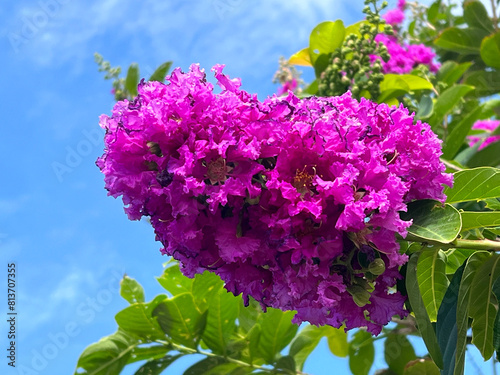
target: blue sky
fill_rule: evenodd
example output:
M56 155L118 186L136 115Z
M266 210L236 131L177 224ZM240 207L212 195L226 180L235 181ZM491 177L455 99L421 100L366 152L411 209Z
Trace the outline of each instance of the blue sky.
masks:
M87 345L116 330L114 314L128 304L117 294L119 279L125 272L142 283L149 299L163 291L153 277L162 273L162 263L168 259L161 256L151 228L144 222L130 222L124 214L121 201L107 197L102 176L94 163L103 150L98 115L109 112L114 102L109 81L104 81L93 60L93 52L99 52L114 65L121 65L125 70L131 62L138 62L143 76L148 77L160 63L169 60L186 70L191 63L198 63L208 71L216 63L226 64L225 72L233 77L241 77L244 90L257 93L261 99L275 92L277 87L271 83L280 56L288 56L307 45L310 30L320 21L342 19L347 25L361 19L362 1L300 0L277 1L211 0L200 1L60 0L4 2L0 9L0 75L2 122L0 167L3 175L0 192L0 278L5 281L7 262L17 262L18 354L16 371L6 367L4 356L0 363L1 372L9 374L72 374L79 355ZM321 347L306 364L305 371L317 375L328 374L334 366L338 373L348 373L347 361L333 358L322 341ZM382 350L378 350L376 362L379 368L384 366ZM2 328L0 343L7 342ZM172 374L181 373L173 367Z

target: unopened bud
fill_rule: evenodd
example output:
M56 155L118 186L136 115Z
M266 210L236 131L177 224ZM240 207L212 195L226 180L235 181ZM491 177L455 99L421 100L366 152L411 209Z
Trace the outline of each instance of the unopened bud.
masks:
M374 260L369 264L368 269L369 272L375 275L381 275L385 270L385 263L382 259L378 258Z
M371 295L368 291L361 286L356 284L348 287L347 290L351 295L353 297L353 301L360 307L362 307L370 303L369 299L370 299Z

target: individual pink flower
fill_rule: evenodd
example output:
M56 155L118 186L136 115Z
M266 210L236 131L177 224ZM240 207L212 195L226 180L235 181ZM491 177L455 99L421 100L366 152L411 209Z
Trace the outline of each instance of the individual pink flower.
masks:
M393 26L401 24L404 21L405 17L404 12L398 8L389 11L382 16L385 21L390 25L394 25Z

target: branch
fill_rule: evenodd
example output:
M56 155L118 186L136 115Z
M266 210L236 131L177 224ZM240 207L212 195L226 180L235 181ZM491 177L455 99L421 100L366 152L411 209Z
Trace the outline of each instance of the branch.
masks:
M405 239L401 237L401 239L412 242L423 243L436 246L442 249L455 248L460 248L476 250L483 250L495 252L496 251L500 251L500 242L486 239L482 240L474 240L456 239L449 243L442 243L437 241L427 240L422 240L422 238L408 234Z

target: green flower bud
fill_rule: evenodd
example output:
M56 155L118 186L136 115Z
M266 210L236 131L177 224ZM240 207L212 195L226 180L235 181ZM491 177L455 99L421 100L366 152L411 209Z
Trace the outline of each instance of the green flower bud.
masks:
M381 275L385 270L385 264L383 260L379 258L377 258L369 264L368 269L369 272L375 275Z
M370 303L369 298L370 300L371 295L368 291L361 286L356 284L348 287L347 290L351 295L353 297L353 301L360 307L362 307Z

